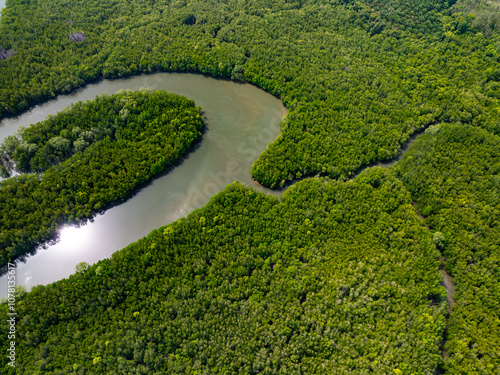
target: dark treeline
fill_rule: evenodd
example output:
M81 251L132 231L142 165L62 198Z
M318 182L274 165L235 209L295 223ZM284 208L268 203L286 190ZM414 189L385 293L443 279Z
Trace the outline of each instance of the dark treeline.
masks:
M66 4L63 0L43 1L12 0L4 11L0 27L0 47L15 51L13 56L0 63L0 116L18 112L36 102L70 90L100 77L117 78L141 72L166 71L185 71L206 73L213 76L251 82L280 97L289 109L288 119L283 125L281 135L259 158L252 169L253 177L267 186L276 187L301 176L322 173L333 178L344 179L364 165L393 157L412 133L435 122L460 121L466 123L480 123L485 127L498 127L498 108L500 78L499 53L500 47L497 34L487 30L471 14L450 10L451 2L433 0L419 1L328 1L324 0L270 1L151 1L81 0ZM75 42L69 37L75 33L84 33L85 40Z
M295 184L283 196L281 202L235 183L214 197L206 206L128 246L111 257L54 284L36 287L17 302L17 374L83 374L87 373L152 374L319 374L376 373L381 374L432 373L440 361L439 344L445 323L446 302L444 289L440 286L439 257L431 236L412 208L410 196L401 183L384 170L377 167L347 183L312 179ZM6 339L0 344L5 352Z
M194 102L184 97L160 91L127 91L109 96L101 96L91 101L79 103L44 121L25 129L3 142L1 158L9 168L24 172L34 171L43 173L17 176L0 182L0 259L2 264L19 255L35 249L38 245L54 238L57 228L65 223L79 223L90 218L98 210L106 207L112 202L123 199L138 186L177 161L201 135L203 124L200 108L195 106Z
M456 302L448 323L446 349L445 369L454 374L495 374L500 372L500 183L500 137L484 130L460 124L429 128L430 132L420 137L394 169L411 193L432 231L435 241L445 258L445 269L454 276L456 287Z

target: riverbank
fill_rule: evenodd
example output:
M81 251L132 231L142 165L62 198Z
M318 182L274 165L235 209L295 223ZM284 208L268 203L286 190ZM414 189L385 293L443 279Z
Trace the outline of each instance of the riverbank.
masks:
M138 76L119 80L104 80L36 107L21 116L4 120L8 127L7 133L15 133L17 127L42 120L50 113L57 113L73 102L88 100L103 92L111 94L121 89L147 87L169 91L192 98L196 104L202 106L207 127L203 140L195 152L188 155L179 166L138 190L131 199L98 215L89 223L79 228L70 227L61 231L59 242L29 257L26 263L18 263L18 283L29 289L36 284L46 284L68 276L73 273L76 265L82 261L92 264L146 235L152 230L185 216L194 209L202 207L214 195L236 179L250 186L254 186L249 173L251 164L266 147L279 134L281 121L287 112L279 100L252 85L243 85L192 74L159 73L155 75ZM265 191L279 196L280 192L274 192L264 188L254 187L260 191ZM0 294L5 295L6 291L2 287ZM3 285L5 276L0 281Z

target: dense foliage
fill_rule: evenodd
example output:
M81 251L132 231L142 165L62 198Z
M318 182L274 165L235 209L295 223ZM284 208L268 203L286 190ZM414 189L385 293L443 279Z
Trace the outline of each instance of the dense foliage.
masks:
M340 0L341 3L349 5L349 8L354 10L362 16L364 23L366 27L372 26L370 30L372 35L377 34L386 28L410 30L416 33L425 34L431 32L439 32L441 25L440 20L441 12L446 11L451 4L455 3L456 0L445 1L439 0L416 1L408 0L401 0L396 2L391 0L366 0L362 1L350 0Z
M462 12L466 14L468 18L473 20L472 25L473 27L477 28L483 32L485 36L489 37L493 34L497 34L500 30L500 0L464 0L459 2L458 2L454 8L456 12ZM461 22L460 28L465 28L467 23Z
M154 231L147 237L66 279L47 286L36 287L17 303L18 321L17 374L82 374L87 373L196 374L279 374L408 373L431 374L440 361L439 344L444 326L445 298L438 269L439 257L431 236L413 209L410 196L401 183L384 170L377 167L347 183L311 179L296 184L283 195L282 202L234 183L217 195L203 208L172 224Z
M20 171L46 171L41 174L20 175L0 182L0 263L5 264L7 260L34 249L38 245L54 238L57 227L65 223L78 223L91 217L98 210L104 208L114 201L124 199L133 189L178 160L188 149L193 142L201 137L203 122L200 111L190 99L164 92L130 91L108 96L101 96L85 103L79 103L57 115L24 130L14 137L7 139L4 148L3 161L9 159L9 152Z
M19 373L239 373L432 373L440 364L437 346L444 329L442 291L438 286L437 253L409 203L413 198L429 225L457 287L456 303L447 326L444 367L449 374L500 373L499 219L500 51L498 0L423 1L286 0L144 0L10 0L0 20L0 117L20 112L33 104L102 77L116 78L143 72L188 71L253 83L280 97L289 110L279 138L261 155L252 168L252 176L267 186L276 187L305 175L320 174L344 180L364 165L393 157L413 132L435 124L394 170L411 194L411 198L398 180L377 169L364 173L349 183L309 180L292 187L280 202L235 185L215 197L209 205L90 268L56 284L36 288L19 303ZM8 140L2 150L3 169L46 173L18 177L0 184L1 224L0 246L14 255L51 236L61 221L79 222L112 200L120 199L165 164L157 158L164 133L155 128L133 147L142 152L128 152L129 142L110 141L119 131L90 124L57 132L58 117L39 134L24 133ZM198 135L201 119L193 113L192 131L178 133L182 150ZM110 114L125 121L122 110Z
M281 135L256 162L252 171L254 177L264 185L276 187L301 176L322 173L333 178L346 178L364 165L393 157L413 132L437 121L484 122L486 127L498 123L500 44L495 33L486 38L475 25L473 18L459 12L452 14L448 11L449 2L435 0L415 1L330 1L326 0L266 1L165 0L153 1L98 0L73 1L70 7L64 0L10 0L0 22L0 47L15 51L14 55L0 63L0 116L17 112L36 102L70 90L98 77L120 77L141 72L166 71L190 71L251 82L280 97L289 109L289 116L283 125ZM75 42L69 38L75 33L84 33L85 41Z
M396 166L396 172L408 188L434 234L435 239L444 256L446 269L453 275L456 286L456 303L448 323L446 349L448 356L445 361L446 370L454 374L495 374L500 372L500 145L500 137L478 128L457 124L431 128L429 133L422 136Z

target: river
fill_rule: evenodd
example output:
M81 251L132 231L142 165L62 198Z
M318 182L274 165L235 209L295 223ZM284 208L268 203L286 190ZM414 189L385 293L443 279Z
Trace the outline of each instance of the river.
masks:
M281 122L287 111L277 98L251 85L219 80L195 74L158 73L116 80L103 80L35 107L20 116L3 120L0 124L0 141L12 134L21 126L28 126L45 119L48 114L55 114L72 103L89 100L104 92L111 94L123 89L137 90L142 87L167 91L186 96L202 107L207 128L199 147L187 156L183 162L169 173L155 179L124 203L110 209L81 228L65 227L60 231L60 242L27 258L26 263L18 262L16 276L17 284L25 286L28 290L39 284L47 284L69 276L74 272L76 264L83 261L91 264L108 257L114 252L145 236L154 229L184 217L191 211L204 205L230 182L237 180L258 190L277 195L280 193L255 185L250 176L250 166L265 149L279 134ZM0 278L0 297L5 297L7 283L5 275Z

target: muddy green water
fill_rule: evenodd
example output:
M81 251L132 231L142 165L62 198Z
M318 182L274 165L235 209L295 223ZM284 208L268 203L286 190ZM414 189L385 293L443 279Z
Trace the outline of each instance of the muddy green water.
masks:
M180 74L158 73L111 81L104 80L36 107L16 118L6 119L0 123L0 143L6 136L14 134L21 124L25 126L44 120L48 114L55 114L72 103L92 99L104 92L111 94L123 89L136 89L147 87L187 96L203 108L207 130L198 148L187 156L183 162L169 173L154 180L126 202L109 210L95 218L93 222L79 228L67 227L62 229L58 243L29 257L25 263L17 262L17 284L24 285L28 290L39 283L44 285L69 276L74 272L76 264L83 261L91 264L108 257L114 252L141 238L154 229L172 222L187 215L192 210L201 207L228 184L236 180L254 188L275 195L280 193L259 187L250 177L250 166L280 132L279 125L286 113L286 109L278 99L251 85L218 80L194 74ZM0 297L6 297L6 275L0 278Z

